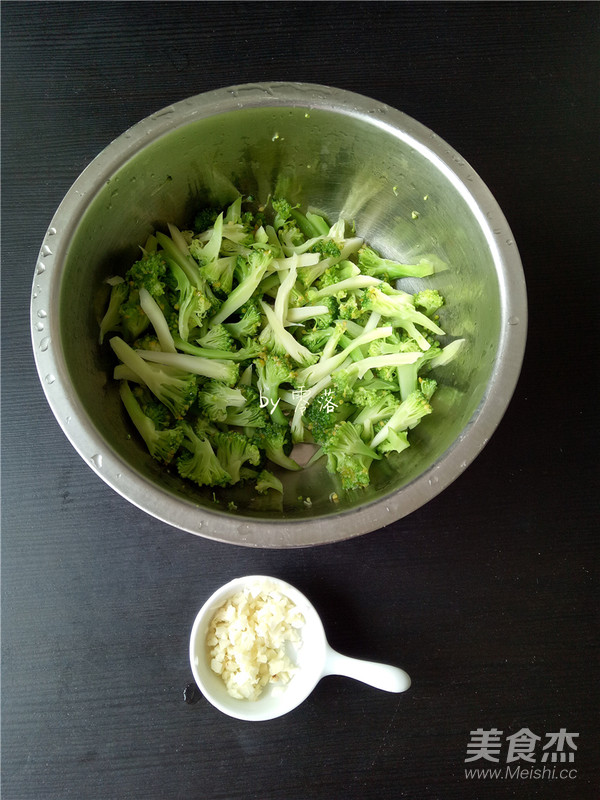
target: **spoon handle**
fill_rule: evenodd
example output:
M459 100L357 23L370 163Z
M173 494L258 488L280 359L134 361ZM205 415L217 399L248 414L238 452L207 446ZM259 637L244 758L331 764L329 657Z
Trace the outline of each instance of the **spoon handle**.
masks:
M404 670L390 665L362 660L343 655L328 646L323 675L340 675L352 678L384 691L399 693L407 690L411 684L411 680L409 676Z

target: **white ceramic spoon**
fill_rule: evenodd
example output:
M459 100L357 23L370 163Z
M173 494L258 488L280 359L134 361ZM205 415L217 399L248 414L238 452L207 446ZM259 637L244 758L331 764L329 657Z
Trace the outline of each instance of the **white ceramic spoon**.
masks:
M329 646L320 617L308 599L292 585L278 579L267 576L253 575L235 579L220 588L207 600L198 613L193 625L190 640L190 662L195 681L207 700L224 713L241 720L258 721L276 718L294 709L307 698L321 679L328 675L340 675L350 677L385 691L399 693L408 689L411 684L410 676L403 670L393 666L361 660L342 655ZM269 685L256 701L241 700L230 697L221 678L211 670L209 654L205 642L209 624L214 614L228 598L247 587L266 584L286 596L294 603L304 616L305 624L301 630L302 645L289 654L299 669L286 686Z

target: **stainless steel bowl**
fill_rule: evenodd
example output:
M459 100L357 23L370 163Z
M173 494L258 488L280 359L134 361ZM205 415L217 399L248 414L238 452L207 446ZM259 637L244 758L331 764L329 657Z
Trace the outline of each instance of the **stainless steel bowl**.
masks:
M403 113L359 95L324 86L295 83L263 83L226 88L185 99L146 118L111 143L82 173L59 206L42 244L35 273L31 305L32 343L40 378L49 403L64 432L85 461L106 483L139 508L180 529L225 542L261 547L296 547L340 540L378 529L416 510L448 486L481 451L502 418L514 390L522 362L526 335L526 293L520 258L508 224L490 192L468 163L436 134ZM175 475L165 475L135 438L130 437L111 375L110 355L98 346L98 290L104 278L128 267L152 229L171 220L183 225L200 201L227 203L240 191L262 199L275 192L317 208L335 220L339 214L356 222L357 231L387 256L407 260L434 251L452 266L434 279L447 300L442 325L451 335L467 338L460 359L437 371L440 386L434 398L435 413L414 430L413 446L397 458L376 463L370 489L329 499L338 486L322 465L284 476L286 499L282 508L251 500L249 493L231 492L237 512L214 504L211 493L186 485ZM310 497L311 505L296 499Z

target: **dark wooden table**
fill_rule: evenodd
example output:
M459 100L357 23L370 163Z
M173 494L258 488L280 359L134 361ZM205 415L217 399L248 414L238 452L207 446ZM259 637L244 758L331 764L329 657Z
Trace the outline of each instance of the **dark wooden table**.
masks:
M598 798L598 399L598 87L600 46L599 3L24 3L2 4L3 163L2 380L2 787L4 800L179 798L282 800L366 798ZM172 102L208 89L249 81L279 79L327 83L362 93L401 109L432 128L462 154L488 183L510 222L523 259L530 301L530 330L522 377L506 416L485 450L458 480L427 506L381 531L332 546L290 551L250 550L216 543L175 530L143 514L102 483L73 450L51 415L33 366L27 309L37 252L54 210L77 175L99 151L134 122ZM189 629L197 609L211 591L238 573L276 574L306 591L322 614L332 645L345 653L402 664L415 680L404 695L388 695L344 678L326 678L302 706L286 717L255 725L229 719L204 701L186 705L182 692L191 679L187 655ZM478 731L502 731L499 761L472 760ZM535 763L510 759L510 743L525 728L536 736ZM502 777L467 777L465 768L500 768Z

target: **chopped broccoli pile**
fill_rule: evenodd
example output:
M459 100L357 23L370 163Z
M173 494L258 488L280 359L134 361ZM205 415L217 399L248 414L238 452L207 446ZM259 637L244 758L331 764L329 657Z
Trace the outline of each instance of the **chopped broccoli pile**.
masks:
M239 197L225 208L200 208L189 231L170 224L150 236L135 263L122 275L109 278L110 292L99 328L99 342L108 343L117 360L113 373L126 414L152 457L187 480L216 490L247 481L260 495L272 490L283 494L282 471L308 469L322 458L327 471L338 477L341 490L358 490L370 484L372 463L397 455L410 446L410 431L433 411L432 402L437 386L432 370L451 361L465 342L459 338L442 347L439 337L445 335L438 314L445 301L437 289L426 286L412 295L399 287L398 280L426 278L448 267L436 255L425 255L409 265L383 257L363 241L341 218L331 226L322 215L301 209L282 197L258 209L252 198ZM315 453L304 468L294 458L295 444L313 444Z

